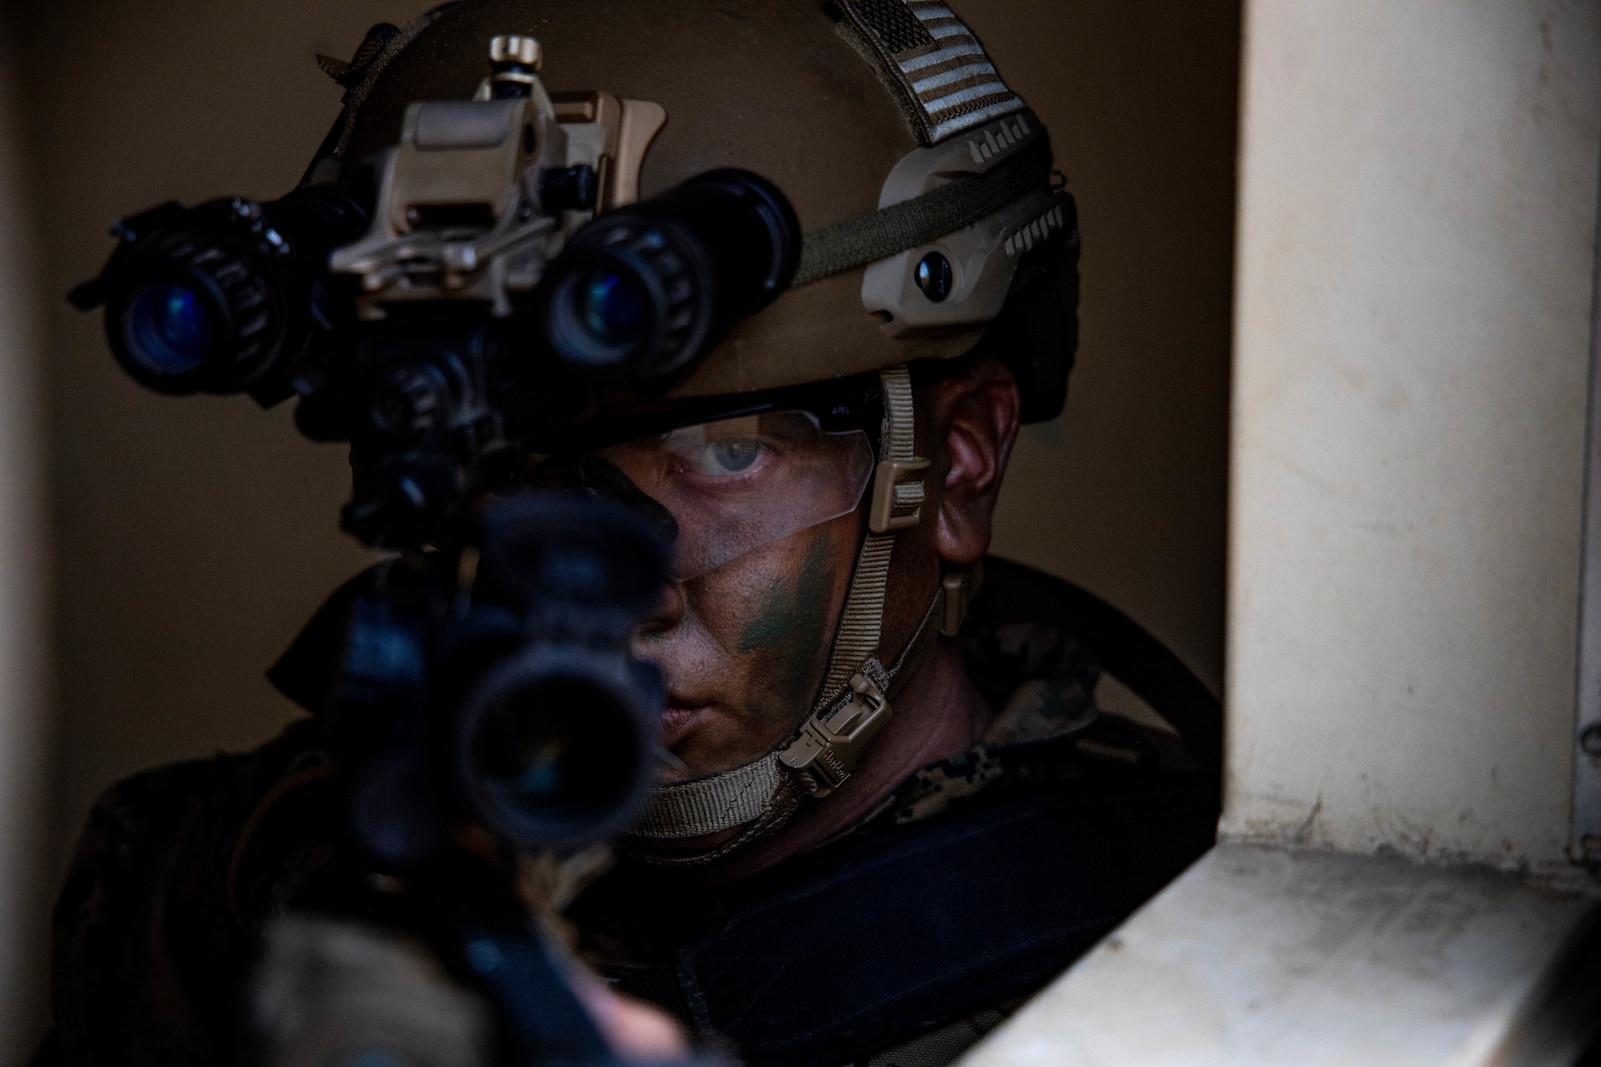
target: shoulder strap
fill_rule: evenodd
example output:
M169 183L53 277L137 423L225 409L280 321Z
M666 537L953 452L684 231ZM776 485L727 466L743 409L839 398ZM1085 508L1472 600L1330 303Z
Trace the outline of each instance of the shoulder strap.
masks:
M923 822L846 839L731 888L711 927L676 951L672 979L697 1031L732 1039L750 1067L836 1067L1027 994L1051 979L1211 844L1216 816L1215 785L1202 775L1149 775L1120 769L1026 792L997 793ZM621 976L623 989L661 998L661 983Z

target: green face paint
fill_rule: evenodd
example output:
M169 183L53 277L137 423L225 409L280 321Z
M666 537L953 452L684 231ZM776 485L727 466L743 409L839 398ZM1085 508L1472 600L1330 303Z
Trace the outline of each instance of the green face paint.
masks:
M789 581L779 581L772 586L767 600L742 632L738 648L740 655L767 653L773 662L762 671L768 698L751 702L753 712L768 712L763 717L793 711L796 721L807 710L828 645L834 574L830 539L815 531L804 562Z

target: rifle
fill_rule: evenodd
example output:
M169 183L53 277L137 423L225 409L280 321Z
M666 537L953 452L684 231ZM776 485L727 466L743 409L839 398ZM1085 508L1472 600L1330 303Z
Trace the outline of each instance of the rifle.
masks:
M443 1067L619 1064L572 988L575 965L558 937L560 908L598 862L596 848L631 823L654 777L656 721L663 698L660 672L629 654L628 638L662 593L667 573L667 546L653 528L620 505L595 496L536 491L493 502L466 524L466 534L449 548L396 561L347 605L343 650L324 715L341 803L346 857L310 907L291 911L268 928L263 957L247 994L247 1048L261 1067Z

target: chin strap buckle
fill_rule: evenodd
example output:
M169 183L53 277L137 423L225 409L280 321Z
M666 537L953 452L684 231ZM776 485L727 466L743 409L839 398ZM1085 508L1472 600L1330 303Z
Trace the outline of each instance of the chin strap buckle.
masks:
M812 796L825 797L844 783L855 769L866 746L888 721L892 710L883 687L867 675L868 668L850 678L850 699L830 713L809 719L795 740L779 754L783 765L802 774L812 786Z
M924 475L932 464L928 459L915 457L908 459L884 459L876 467L869 516L869 532L880 536L916 527L921 521L921 508L926 498Z
M969 568L950 567L943 572L936 612L941 636L952 638L959 637L983 580L983 564L981 562Z

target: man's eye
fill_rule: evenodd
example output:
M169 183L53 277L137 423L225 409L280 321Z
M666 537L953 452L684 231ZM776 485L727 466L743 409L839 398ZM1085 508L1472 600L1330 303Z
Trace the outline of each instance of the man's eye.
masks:
M728 441L709 444L702 451L699 473L710 475L733 475L747 472L759 461L765 450L764 445L754 441Z

